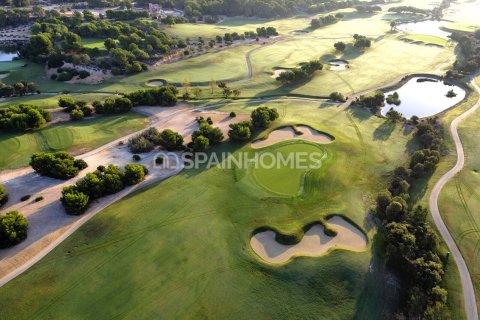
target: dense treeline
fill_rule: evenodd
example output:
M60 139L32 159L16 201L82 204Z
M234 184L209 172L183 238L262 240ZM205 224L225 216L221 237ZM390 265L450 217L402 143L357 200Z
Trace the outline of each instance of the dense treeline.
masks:
M12 85L8 85L3 83L0 81L0 98L5 98L19 96L23 96L27 94L39 93L39 92L35 83L31 82L24 81L22 80Z
M424 148L416 152L412 157L408 168L404 167L399 167L394 170L388 189L377 196L376 216L382 220L382 226L379 231L383 240L383 244L387 265L396 272L402 282L402 305L398 317L413 319L435 319L441 314L445 306L448 292L440 286L444 272L444 262L439 258L436 235L427 222L428 211L420 206L408 205L411 187L421 178L433 173L440 156L438 149L443 147L440 125L433 119L429 119L428 123L418 123L415 137ZM419 160L420 153L437 153L437 157L434 162L428 164L429 170L423 170L427 165L423 160ZM422 170L417 166L423 166Z
M317 29L323 26L331 24L336 23L340 17L341 16L328 15L326 16L324 16L312 19L310 23L311 30L312 29Z
M0 248L5 248L10 247L17 244L26 239L28 230L28 223L24 216L17 211L12 211L5 214L0 215Z
M110 165L107 167L99 166L95 172L89 173L82 179L76 182L76 184L63 188L62 193L61 202L68 214L79 215L85 212L88 208L90 202L95 199L108 195L116 193L124 189L125 187L137 184L143 181L148 173L146 166L136 164L127 164L124 169L114 165Z
M67 180L76 176L77 176L80 171L88 167L88 165L83 159L76 159L68 153L63 151L52 153L42 152L33 154L31 158L30 164L34 171L40 175L58 179Z
M48 61L49 68L58 68L62 66L64 61L76 64L89 65L95 65L101 69L112 70L113 75L138 73L148 69L145 62L152 58L158 58L178 48L187 46L184 41L171 38L165 33L158 29L158 22L149 23L138 19L130 23L118 21L113 22L96 18L90 11L86 10L82 13L75 11L71 17L62 16L51 13L40 19L31 27L32 35L29 43L20 50L25 58L38 62ZM80 36L105 39L105 51L97 48L88 49L83 46Z
M147 18L150 16L149 15L148 11L142 10L144 11L124 10L106 10L106 15L108 19L117 20L132 20L140 18Z
M395 7L389 8L388 12L401 13L408 13L419 14L428 15L430 14L430 10L426 9L422 9L411 6L397 6L399 7Z
M176 87L171 85L155 88L135 91L129 94L125 94L125 98L129 99L132 102L133 106L143 105L150 106L174 106L178 101L177 97L178 91Z
M372 96L361 96L356 98L355 103L356 104L371 111L374 114L376 114L380 112L380 111L383 107L385 103L385 95L382 93L378 93Z
M28 23L30 19L29 11L20 9L12 9L6 10L2 8L0 8L0 28L7 27L12 27Z
M17 106L12 105L7 108L0 108L0 130L11 131L24 131L38 129L43 127L47 122L51 121L51 117L50 113L42 109L35 106L22 104Z
M474 33L470 33L456 32L452 33L451 38L457 42L462 54L460 59L457 59L454 64L453 70L448 71L446 75L447 78L460 77L465 73L472 73L480 69L480 29Z
M290 70L283 72L275 79L283 84L297 83L300 82L305 81L311 78L315 72L315 71L324 69L322 63L318 60L312 60L312 61L301 64L301 66L297 68L294 68Z

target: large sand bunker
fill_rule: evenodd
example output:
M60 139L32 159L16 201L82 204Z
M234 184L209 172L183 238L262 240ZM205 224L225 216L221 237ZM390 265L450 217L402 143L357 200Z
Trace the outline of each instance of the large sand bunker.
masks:
M363 232L346 220L339 216L334 216L328 220L329 227L337 232L337 236L331 237L325 234L323 225L319 224L315 224L305 233L303 238L298 244L292 245L284 245L277 242L275 238L277 234L273 231L264 231L256 234L250 239L250 244L254 252L264 260L270 263L284 263L296 256L319 256L326 253L331 249L339 248L349 250L354 250L358 251L365 250L367 246L367 239Z
M318 131L308 126L300 125L296 127L296 131L291 127L285 127L277 129L273 131L269 134L267 138L263 139L256 140L251 144L252 148L256 149L265 147L282 141L294 139L308 140L309 141L321 144L326 144L332 142L333 138L329 135ZM303 134L299 134L300 131Z

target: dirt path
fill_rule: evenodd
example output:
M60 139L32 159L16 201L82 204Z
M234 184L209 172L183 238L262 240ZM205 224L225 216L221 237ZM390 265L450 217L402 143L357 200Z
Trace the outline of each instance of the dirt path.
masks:
M450 126L450 131L456 147L457 159L455 166L438 180L433 189L429 199L429 205L433 219L439 231L449 248L452 255L455 260L459 270L463 291L466 314L468 320L478 320L478 314L473 283L466 263L461 253L443 220L438 207L438 201L439 195L445 185L459 172L463 169L465 160L464 152L461 140L457 130L459 123L480 108L480 100L471 108L453 120ZM475 78L470 82L476 91L480 93L480 88L475 82Z

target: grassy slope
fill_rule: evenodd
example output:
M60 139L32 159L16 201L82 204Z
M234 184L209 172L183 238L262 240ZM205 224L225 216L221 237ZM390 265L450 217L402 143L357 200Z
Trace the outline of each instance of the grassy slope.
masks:
M34 133L17 134L5 133L0 133L0 169L15 168L28 165L29 159L34 152L43 151L53 151L64 150L78 154L94 149L129 133L137 131L145 127L148 123L148 119L136 113L132 113L116 116L103 116L92 119L74 123L64 123L45 128Z
M358 253L336 251L322 258L299 258L285 266L277 267L266 265L257 260L249 248L248 242L251 232L260 225L270 224L287 231L298 228L322 215L334 213L345 214L364 228L365 213L374 195L384 184L382 174L407 160L406 143L409 137L399 128L386 127L382 120L356 109L347 113L340 108L312 103L268 103L278 108L282 117L276 124L303 122L334 135L337 140L328 147L335 160L323 176L317 177L316 186L302 197L291 200L275 198L256 192L257 188L244 179L235 182L233 171L216 168L184 171L179 175L121 201L99 214L34 267L1 289L0 309L5 318L73 318L78 317L113 318L149 318L161 316L167 318L289 318L316 314L326 318L347 319L379 319L388 294L379 278L367 272L372 252ZM232 151L243 147L227 144L216 151ZM239 106L232 108L240 113L250 111L253 106Z
M480 161L477 154L480 152L479 139L480 120L479 119L480 112L478 110L462 123L459 128L459 133L464 147L466 160L464 169L451 181L447 184L440 196L439 202L440 210L447 225L462 252L470 271L476 292L477 304L480 304L480 258L479 254L480 248L480 194L478 188L480 181ZM450 166L453 166L454 161L449 161ZM472 100L478 96L476 94Z

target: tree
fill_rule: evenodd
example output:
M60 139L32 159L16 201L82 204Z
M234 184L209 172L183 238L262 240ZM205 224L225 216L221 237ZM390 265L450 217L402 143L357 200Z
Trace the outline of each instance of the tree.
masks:
M204 152L208 150L210 145L209 143L209 139L201 135L197 136L192 140L193 144L193 150L196 152Z
M0 184L0 207L1 207L6 204L9 198L9 195L7 190L4 186Z
M50 34L46 33L38 33L40 34L33 35L30 39L26 52L29 58L36 61L41 61L43 56L45 59L50 53L54 52L54 46Z
M253 128L251 121L244 121L237 123L233 123L229 125L230 129L228 133L229 138L233 141L248 141L251 137L252 132Z
M379 216L379 218L383 219L387 216L385 216L387 207L388 207L392 200L392 196L390 192L389 191L385 191L378 194L376 200L377 208L377 212Z
M395 30L395 29L397 25L397 24L396 20L392 20L390 23L391 31Z
M278 110L274 108L264 107L257 107L251 114L252 123L254 127L261 128L266 128L275 120L279 117L279 115L277 111Z
M146 175L149 171L143 165L135 164L127 164L125 167L124 180L124 184L127 185L134 185L139 183L144 180Z
M169 151L182 150L183 148L183 138L180 134L173 131L169 129L165 129L167 130L162 131L159 136L158 139L159 144L163 147Z
M192 135L192 142L197 136L202 136L206 137L209 141L209 145L212 146L217 144L221 142L224 138L224 136L221 130L217 127L213 127L209 124L203 121L200 125L199 129L193 132Z
M371 47L371 40L370 40L364 36L356 34L354 36L355 41L354 46L357 48L362 49Z
M389 221L401 222L405 221L407 213L408 207L404 199L398 196L393 198L391 202L386 208L386 219Z
M61 97L58 102L59 107L63 108L65 110L63 111L70 112L77 108L75 107L77 106L75 101L71 98L67 97Z
M334 47L336 50L340 52L344 52L346 48L346 44L345 43L340 41L341 42L336 42L334 45Z
M70 119L73 121L78 121L83 120L84 116L84 115L83 111L79 110L74 110L70 112Z
M61 202L65 209L68 214L75 215L79 215L83 213L88 209L89 201L89 196L84 193L79 191L77 187L73 186L68 186L63 189L62 192Z
M0 248L6 248L17 244L26 239L28 230L28 223L24 216L23 216L16 211L12 211L0 216Z
M386 115L388 120L391 122L395 123L400 121L403 119L403 115L399 112L392 108L390 108Z

